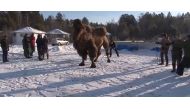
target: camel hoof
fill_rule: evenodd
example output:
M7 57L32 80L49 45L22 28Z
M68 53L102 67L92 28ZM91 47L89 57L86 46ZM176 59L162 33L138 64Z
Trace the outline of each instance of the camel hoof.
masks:
M79 66L85 66L85 64L84 63L80 63Z
M90 68L96 68L96 65L94 64L92 64Z

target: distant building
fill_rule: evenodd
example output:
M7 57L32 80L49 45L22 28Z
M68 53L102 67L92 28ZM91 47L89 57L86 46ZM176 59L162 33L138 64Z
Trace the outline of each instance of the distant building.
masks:
M48 32L46 34L50 43L53 41L51 40L54 40L56 38L61 38L65 40L69 41L70 37L70 34L59 29L54 29L52 30L51 30Z

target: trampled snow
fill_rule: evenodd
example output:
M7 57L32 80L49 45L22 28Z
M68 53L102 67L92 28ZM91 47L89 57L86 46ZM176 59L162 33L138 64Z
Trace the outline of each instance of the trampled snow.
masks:
M169 67L157 65L159 60L158 57L159 53L145 49L130 52L125 50L119 51L121 57L117 57L114 52L111 58L111 63L107 63L105 54L103 50L101 55L97 63L97 68L90 68L90 63L89 58L86 62L86 66L78 66L81 60L77 53L71 45L58 47L59 46L49 46L50 60L38 61L37 56L37 52L35 52L34 57L30 59L24 58L22 46L11 46L9 53L9 63L2 63L2 59L0 59L0 96L20 96L24 97L35 96L49 97L56 96L80 96L84 97L88 96L92 97L101 96L120 96L124 97L143 96L151 96L155 97L160 96L190 96L190 70L186 69L184 75L185 76L180 77L175 74L170 72L172 67L170 63ZM0 51L0 56L2 56L2 51Z

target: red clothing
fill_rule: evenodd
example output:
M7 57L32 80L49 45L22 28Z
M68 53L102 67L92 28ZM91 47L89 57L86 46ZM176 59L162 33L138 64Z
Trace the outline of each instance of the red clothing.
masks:
M31 43L32 47L35 47L35 37L33 35L31 38Z

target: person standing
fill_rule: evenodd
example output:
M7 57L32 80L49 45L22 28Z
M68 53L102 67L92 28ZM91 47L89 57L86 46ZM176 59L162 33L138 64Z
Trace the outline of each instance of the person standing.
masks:
M30 37L27 37L27 41L29 54L28 53L30 59L31 57L32 59L32 50Z
M176 37L172 42L172 48L171 52L172 58L172 68L173 68L171 72L175 72L176 70L176 63L178 67L179 65L179 64L181 61L182 57L182 53L183 53L181 45L183 42L181 38L180 37Z
M48 41L47 36L44 36L43 41L43 59L45 54L46 54L48 60L49 58L48 45Z
M22 41L23 49L24 51L24 55L27 59L27 43L26 45L27 39L26 40L27 36L26 34L25 34Z
M25 34L22 41L24 51L24 55L26 58L30 58L30 44L28 39L27 34Z
M39 33L36 41L37 45L38 57L38 58L40 61L43 60L43 40L41 35Z
M171 41L170 41L168 36L166 35L168 34L162 34L162 38L163 37L161 41L162 42L156 42L156 43L161 45L160 53L161 63L158 65L164 65L164 58L165 56L166 66L168 66L168 55L169 47L171 43Z
M35 39L34 34L31 34L30 38L31 48L31 56L33 56L33 54L35 51Z
M190 35L187 36L188 38L182 45L184 51L184 55L181 62L180 61L179 65L177 69L177 72L176 73L180 76L182 76L184 72L184 68L189 68L190 66Z
M3 54L2 57L4 63L7 62L8 62L8 56L9 46L7 41L7 37L8 36L4 35L0 42Z
M110 58L112 55L112 49L115 50L116 53L119 58L119 54L117 50L115 42L114 43L113 39L110 39L109 45L110 47Z

